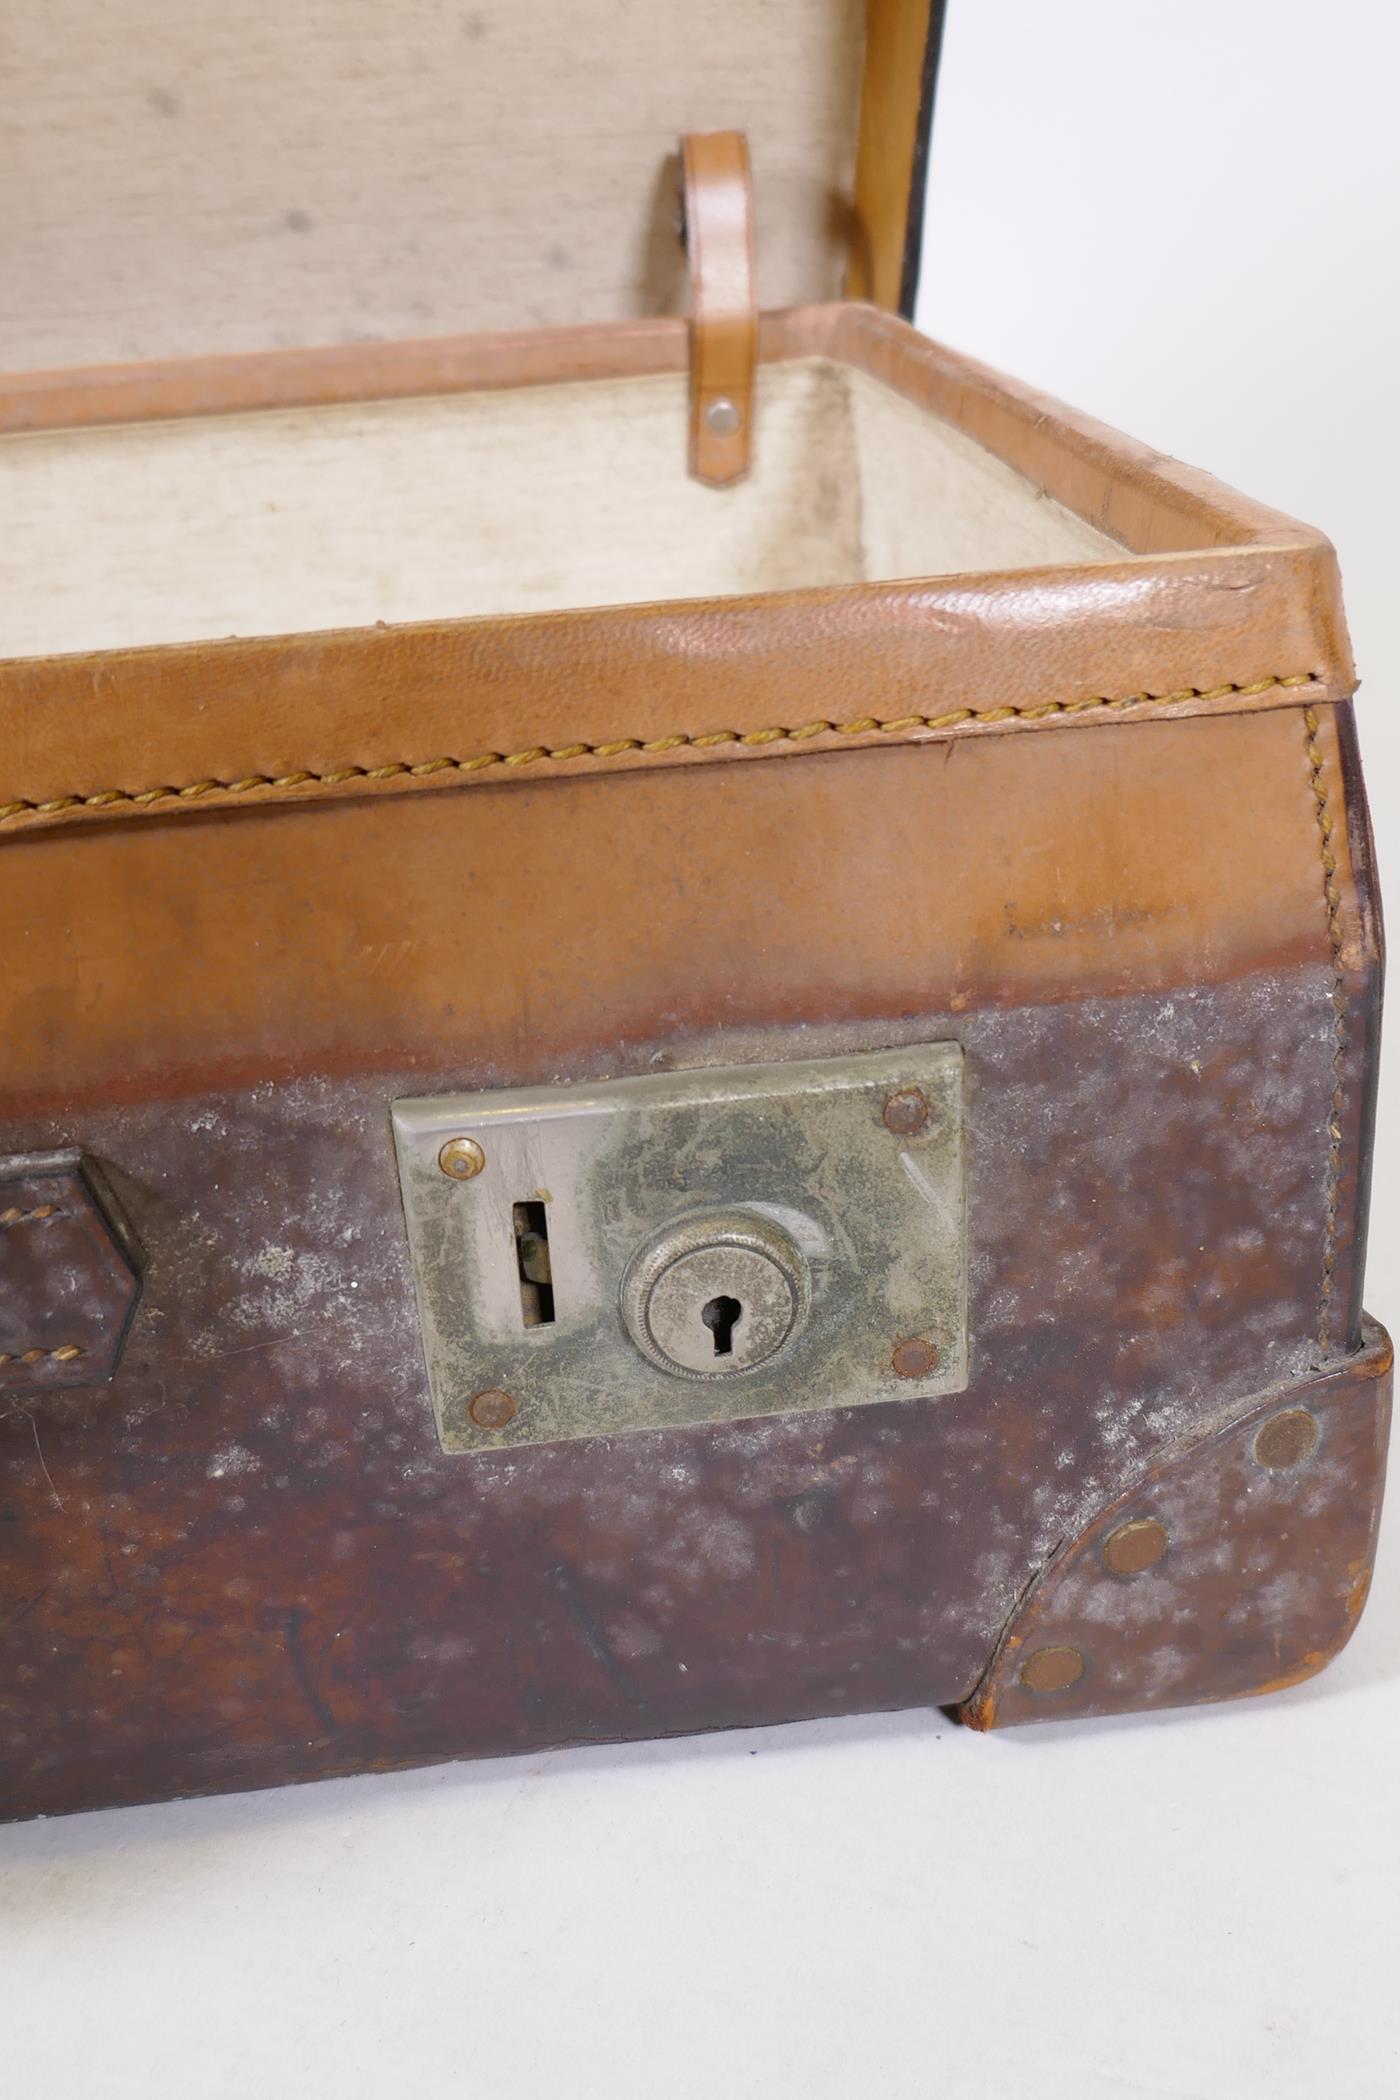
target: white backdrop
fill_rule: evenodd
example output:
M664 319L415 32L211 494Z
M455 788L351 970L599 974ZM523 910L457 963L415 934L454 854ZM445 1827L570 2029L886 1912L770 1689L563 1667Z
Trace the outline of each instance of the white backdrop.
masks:
M1347 1655L1318 1683L1256 1706L977 1739L918 1714L372 1779L0 1831L0 2046L11 2089L26 2099L384 2094L633 2100L633 2096L1025 2096L1046 2100L1366 2100L1400 2090L1396 1931L1400 1884L1400 1554L1389 1538L1371 1608ZM1330 530L1341 548L1365 693L1361 716L1383 862L1400 868L1400 623L1394 614L1399 171L1393 112L1400 34L1387 0L1054 0L950 0L920 318L926 327ZM1390 1196L1400 1120L1386 1095L1370 1304L1396 1322L1400 1211Z

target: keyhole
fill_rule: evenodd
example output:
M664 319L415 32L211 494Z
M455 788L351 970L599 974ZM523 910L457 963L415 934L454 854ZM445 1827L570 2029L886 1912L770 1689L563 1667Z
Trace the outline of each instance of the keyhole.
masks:
M702 1321L714 1336L714 1353L718 1357L732 1354L734 1333L743 1315L742 1303L729 1295L720 1295L710 1300L702 1309Z

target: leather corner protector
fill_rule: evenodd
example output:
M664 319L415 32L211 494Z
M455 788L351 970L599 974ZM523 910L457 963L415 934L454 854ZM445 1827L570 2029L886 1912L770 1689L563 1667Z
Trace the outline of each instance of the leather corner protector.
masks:
M1289 1381L1189 1447L1163 1460L1105 1508L1043 1567L1017 1606L979 1686L956 1711L962 1723L980 1731L1046 1719L1087 1718L1230 1699L1283 1689L1313 1676L1335 1657L1355 1629L1369 1588L1383 1489L1392 1382L1392 1352L1385 1332L1368 1321L1361 1351L1308 1380Z
M51 1390L104 1384L113 1378L140 1293L140 1257L136 1243L96 1163L75 1151L0 1160L0 1391L38 1397Z

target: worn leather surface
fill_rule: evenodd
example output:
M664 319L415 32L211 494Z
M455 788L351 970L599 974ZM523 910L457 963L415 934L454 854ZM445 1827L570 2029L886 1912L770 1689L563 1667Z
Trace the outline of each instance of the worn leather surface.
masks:
M980 1729L1051 1719L1080 1718L1258 1694L1305 1680L1329 1664L1354 1632L1370 1586L1384 1488L1392 1396L1393 1352L1384 1331L1371 1327L1367 1347L1336 1370L1277 1389L1209 1434L1161 1459L1053 1556L1013 1615L982 1685L962 1710L962 1719ZM1143 1568L1115 1568L1114 1545L1124 1526L1157 1526L1158 1557ZM1269 1462L1281 1426L1280 1465Z
M1347 1344L1332 1306L1350 1300L1379 956L1364 823L1349 823L1341 710L1294 705L1271 712L825 756L799 766L676 770L449 796L15 834L0 853L0 906L13 933L4 991L1 1147L18 1152L83 1138L107 1163L149 1256L144 1301L115 1383L48 1394L0 1422L0 1499L10 1520L0 1586L12 1664L0 1702L0 1814L42 1813L454 1756L968 1697L1017 1599L1051 1553L1156 1460L1268 1385L1287 1402ZM423 1379L387 1118L395 1094L794 1055L934 1036L962 1042L968 1063L973 1379L951 1399L511 1453L511 1464L442 1456ZM1311 1598L1333 1599L1335 1562L1378 1497L1381 1454L1373 1434L1309 1521ZM1309 1607L1289 1630L1323 1653L1336 1620ZM1198 1685L1242 1688L1228 1648Z
M746 855L704 895L655 881L635 907L666 930L636 947L631 993L612 1007L601 965L592 1040L560 1054L548 967L523 973L508 1071L521 1079L800 1055L935 1037L960 1041L966 1058L972 1378L964 1393L867 1407L446 1458L438 1447L421 1355L387 1109L394 1096L490 1080L491 1068L462 1044L485 981L467 944L457 954L455 1033L409 1069L298 1078L86 1106L81 1126L112 1171L148 1256L143 1303L116 1384L0 1421L1 1816L46 1812L432 1759L957 1700L973 1691L1017 1599L1049 1555L1168 1448L1269 1387L1291 1397L1317 1364L1333 973L1324 953L1226 981L986 1010L949 1005L943 985L885 964L830 992L887 900L859 906L860 842L854 829L807 842L825 869L835 934L826 1019L743 1028L744 1011L782 1012L780 897L727 954L733 995L715 1000L708 1027L674 1001L692 943L708 981ZM1309 1523L1312 1540L1344 1544L1376 1484L1374 1449ZM410 1006L422 996L413 960L387 950L363 958ZM0 1123L0 1145L37 1142L57 1120L48 1111ZM524 881L480 903L482 917L527 911ZM886 754L904 773L928 771L936 753ZM167 930L150 928L171 971L181 960ZM614 798L643 784L610 782L576 793Z
M1117 721L1288 707L1345 696L1355 685L1332 548L1319 536L934 345L874 310L848 306L781 318L765 331L767 354L844 356L954 423L1125 543L1122 563L513 618L488 618L0 663L0 832L268 802L379 799L473 788L489 780L702 766L884 743L1084 732ZM173 381L182 410L327 388L342 399L353 382L337 352L318 361L228 361ZM16 392L10 412L87 420L150 402L152 381L76 377L67 388ZM408 346L400 376L405 386L505 375L500 344L453 356ZM684 356L683 328L617 332L621 364ZM559 342L555 377L602 360L596 331ZM362 371L366 385L391 376L399 354L371 348Z
M0 1410L30 1403L54 1391L101 1385L113 1376L139 1290L138 1254L99 1174L72 1153L0 1161Z
M753 441L754 383L758 342L758 320L753 193L747 141L741 132L688 133L681 142L685 236L691 286L691 337L689 413L690 471L702 481L720 487L742 478L749 469Z

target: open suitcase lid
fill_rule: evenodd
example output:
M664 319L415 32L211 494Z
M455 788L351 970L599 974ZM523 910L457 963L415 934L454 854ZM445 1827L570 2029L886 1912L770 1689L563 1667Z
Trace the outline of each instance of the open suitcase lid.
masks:
M83 0L14 0L7 23L11 176L0 369L11 370L376 339L553 327L683 312L687 285L676 225L676 147L681 132L745 129L756 173L761 300L768 309L853 295L908 312L912 304L939 5L927 0L408 0L337 0L334 8L289 8L275 0L135 0L106 12Z
M919 0L699 0L662 9L624 0L468 5L339 0L311 20L262 0L195 0L178 15L132 0L114 25L73 0L19 0L11 18L13 136L28 185L8 223L10 319L0 325L0 430L14 436L8 599L26 618L0 640L0 835L190 811L431 792L481 781L765 759L887 743L1067 731L1088 723L1317 706L1355 688L1333 552L1324 538L925 340L887 310L909 301L938 5ZM783 449L757 438L758 472L723 492L695 490L685 475L686 267L677 228L677 143L705 126L748 130L759 220L758 359L795 398L835 371L849 409L842 449L803 425L785 508L764 480ZM352 458L344 487L289 454L270 500L259 469L241 497L208 445L241 448L243 412L308 409L256 433L360 435L359 404L399 465L383 478ZM1018 517L1065 514L1072 544L998 535L993 549L930 545L921 526L976 511L962 463L992 498L1009 488ZM593 394L586 455L572 386L603 378L637 438L632 402L661 402L662 440L628 471ZM453 541L482 514L491 559L529 552L535 594L462 602L481 551ZM433 416L503 422L554 410L558 418L521 459L440 437ZM189 560L220 590L232 574L249 589L171 629ZM814 516L813 490L834 509L827 566L781 567ZM574 559L618 546L629 559L625 588L574 588ZM524 511L498 547L489 502L535 489L554 525L549 539ZM684 573L631 572L633 546L678 550ZM332 575L334 605L300 591L309 571ZM601 506L619 494L630 504L630 539ZM78 55L60 83L47 70L54 45ZM385 591L390 556L417 595ZM175 451L165 496L149 465ZM574 504L558 523L565 454ZM715 559L690 563L696 530ZM240 567L218 533L237 527Z

